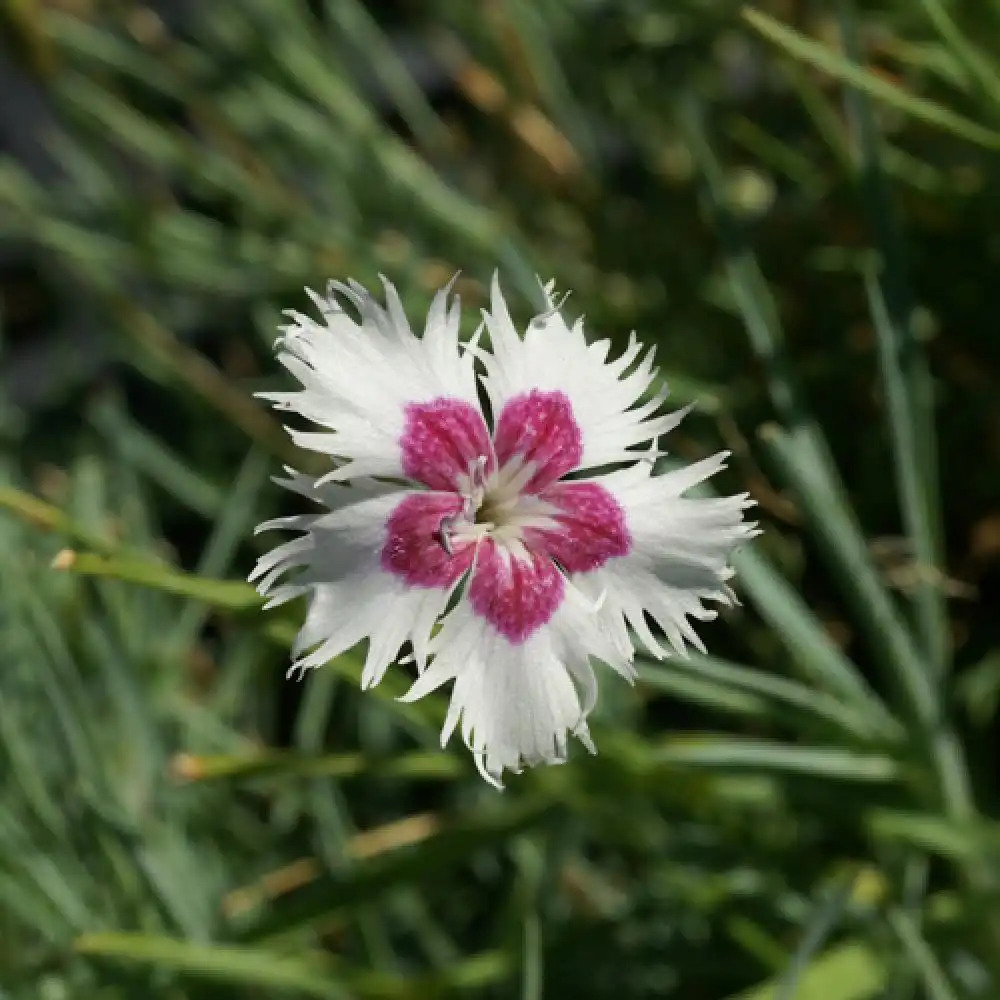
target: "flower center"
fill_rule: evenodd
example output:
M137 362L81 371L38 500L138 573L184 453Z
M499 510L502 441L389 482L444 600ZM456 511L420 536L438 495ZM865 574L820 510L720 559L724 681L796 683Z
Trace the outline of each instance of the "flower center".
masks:
M520 492L535 473L534 463L514 457L498 470L487 474L488 459L482 455L470 463L468 473L459 478L458 491L463 501L461 512L442 518L438 540L450 555L457 542L475 542L487 536L523 555L523 529L530 527L547 527L552 525L551 515L555 509L540 498Z

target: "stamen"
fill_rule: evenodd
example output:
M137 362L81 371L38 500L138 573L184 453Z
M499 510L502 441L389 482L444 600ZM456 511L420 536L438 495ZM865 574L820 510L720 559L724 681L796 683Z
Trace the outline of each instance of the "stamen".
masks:
M496 486L491 492L491 498L494 503L501 503L519 496L523 488L531 479L537 470L537 464L531 461L523 462L518 456L509 461L498 474Z
M487 457L480 454L470 466L469 475L474 489L479 490L484 489L486 482L486 475Z
M435 536L441 546L449 557L453 555L452 538L452 534L459 519L459 515L449 515L442 518L437 532Z
M494 522L488 521L489 522L467 523L463 523L456 531L452 533L452 540L457 539L461 541L477 541L484 537L493 533L497 530L497 526Z
M529 559L529 552L524 543L523 531L528 528L552 528L552 506L536 497L522 494L523 488L537 471L536 463L515 455L502 469L489 472L489 458L483 454L469 461L467 473L459 477L458 491L463 503L460 510L441 519L434 537L449 557L455 554L457 543L476 544L487 536L492 537L513 555L523 559Z

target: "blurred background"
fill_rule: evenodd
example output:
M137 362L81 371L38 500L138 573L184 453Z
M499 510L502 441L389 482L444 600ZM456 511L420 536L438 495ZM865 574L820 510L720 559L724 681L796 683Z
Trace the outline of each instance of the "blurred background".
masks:
M1000 844L996 776L1000 682L1000 356L996 298L1000 237L1000 2L944 0L443 0L8 0L0 6L0 999L513 998L835 1000L1000 998ZM605 673L593 728L600 756L574 746L570 764L511 777L502 795L482 783L461 743L438 749L444 696L404 706L405 667L362 696L358 650L295 685L283 678L301 606L264 615L244 579L262 545L253 525L297 507L269 476L303 459L251 392L288 384L270 353L283 307L307 308L303 288L350 276L372 286L381 271L397 284L414 318L456 269L470 331L496 267L522 321L538 306L537 274L574 290L567 309L586 314L590 334L654 342L674 403L697 407L668 443L673 461L732 450L720 491L752 491L765 534L736 558L741 605L701 631L712 655L640 665L634 689Z

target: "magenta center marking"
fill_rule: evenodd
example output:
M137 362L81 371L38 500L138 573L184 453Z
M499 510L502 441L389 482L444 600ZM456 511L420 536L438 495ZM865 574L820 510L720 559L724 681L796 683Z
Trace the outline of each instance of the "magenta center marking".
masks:
M486 538L480 545L468 596L473 610L488 621L502 635L514 644L521 644L552 618L563 600L565 580L552 561L543 554L530 553L530 561L517 558L491 538Z
M566 582L562 573L587 573L630 551L631 543L624 512L613 496L596 482L559 482L560 477L579 467L583 452L582 435L567 397L563 393L534 390L509 400L499 415L492 445L485 421L476 407L462 400L444 398L407 407L401 443L404 473L434 491L410 494L391 513L381 557L382 567L415 587L450 588L475 565L467 595L473 610L512 643L522 643L553 617L563 600ZM538 500L551 511L539 526ZM510 495L521 469L521 494ZM519 509L519 496L527 503Z
M506 403L498 419L494 442L498 462L502 466L516 457L525 462L533 462L537 470L525 488L525 492L536 493L578 467L583 454L582 433L574 418L569 399L562 392L534 390L513 398Z
M456 490L458 476L468 473L470 464L475 462L480 456L486 456L488 461L491 454L489 432L482 415L477 407L463 400L442 398L423 404L411 404L406 407L404 429L401 441L403 471L406 476L436 490Z
M445 518L457 516L462 508L463 498L455 493L428 492L412 494L401 501L390 515L387 527L387 537L381 553L382 568L396 575L412 586L434 588L452 587L471 566L474 550L471 544L453 546L450 554L440 542L440 524Z
M559 508L560 512L553 516L554 527L541 529L527 528L526 539L531 547L543 550L569 573L594 571L612 558L624 556L630 551L632 542L628 531L624 512L616 500L606 489L594 482L558 482L541 492L541 498Z

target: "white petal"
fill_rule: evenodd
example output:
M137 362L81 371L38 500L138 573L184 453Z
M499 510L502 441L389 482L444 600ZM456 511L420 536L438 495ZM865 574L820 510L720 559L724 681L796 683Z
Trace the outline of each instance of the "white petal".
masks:
M737 544L759 533L753 524L744 520L743 513L753 503L746 494L721 498L686 498L680 494L722 468L728 453L724 452L674 472L653 477L651 464L645 462L593 479L613 495L625 511L632 549L625 555L611 559L598 570L574 577L577 586L591 598L606 594L595 614L612 634L621 635L627 622L654 656L665 656L665 650L649 629L644 613L648 613L663 631L674 651L683 655L688 644L704 649L688 618L711 620L717 614L702 602L732 603L732 593L726 584L732 573L727 561Z
M250 577L261 593L279 601L307 592L310 607L293 649L296 658L291 671L316 668L368 638L369 646L362 678L363 688L377 684L405 641L412 642L418 664L424 665L432 628L446 606L453 587L414 587L382 567L381 559L390 513L415 492L369 482L363 485L315 487L308 477L296 474L289 484L306 495L320 495L333 509L328 513L279 520L275 527L292 527L306 533L262 556ZM276 579L291 573L291 582L275 587Z
M403 699L411 702L449 681L454 680L448 716L442 734L442 746L460 722L463 738L475 755L483 777L500 787L503 769L518 771L525 765L562 763L566 758L567 734L572 733L594 752L585 720L596 703L597 684L589 659L591 654L611 662L624 674L628 669L613 641L592 615L592 606L574 587L567 587L566 597L550 621L522 643L512 643L474 612L465 598L444 620L441 630L431 641L432 662Z
M407 405L445 398L459 399L478 407L472 355L459 352L459 315L457 298L449 302L450 286L440 291L432 303L422 338L413 334L393 285L383 279L387 303L384 308L360 285L332 283L326 298L310 293L322 316L322 323L294 311L289 313L292 320L278 342L278 359L303 385L300 391L259 394L281 410L294 411L326 429L322 432L292 432L299 445L345 460L329 477L335 481L361 476L402 476L400 443ZM342 300L347 300L358 313L360 323L345 310Z
M568 399L582 434L582 469L634 459L635 453L627 450L655 438L676 426L686 411L653 416L666 394L660 394L654 405L635 406L654 381L652 349L635 365L642 351L633 334L624 355L612 362L606 362L610 344L607 340L587 345L581 319L569 326L556 307L551 285L546 288L550 309L532 319L522 340L512 322L496 275L491 290L491 309L484 314L492 342L492 353L481 354L487 372L483 380L496 418L508 400L533 390L562 392Z

